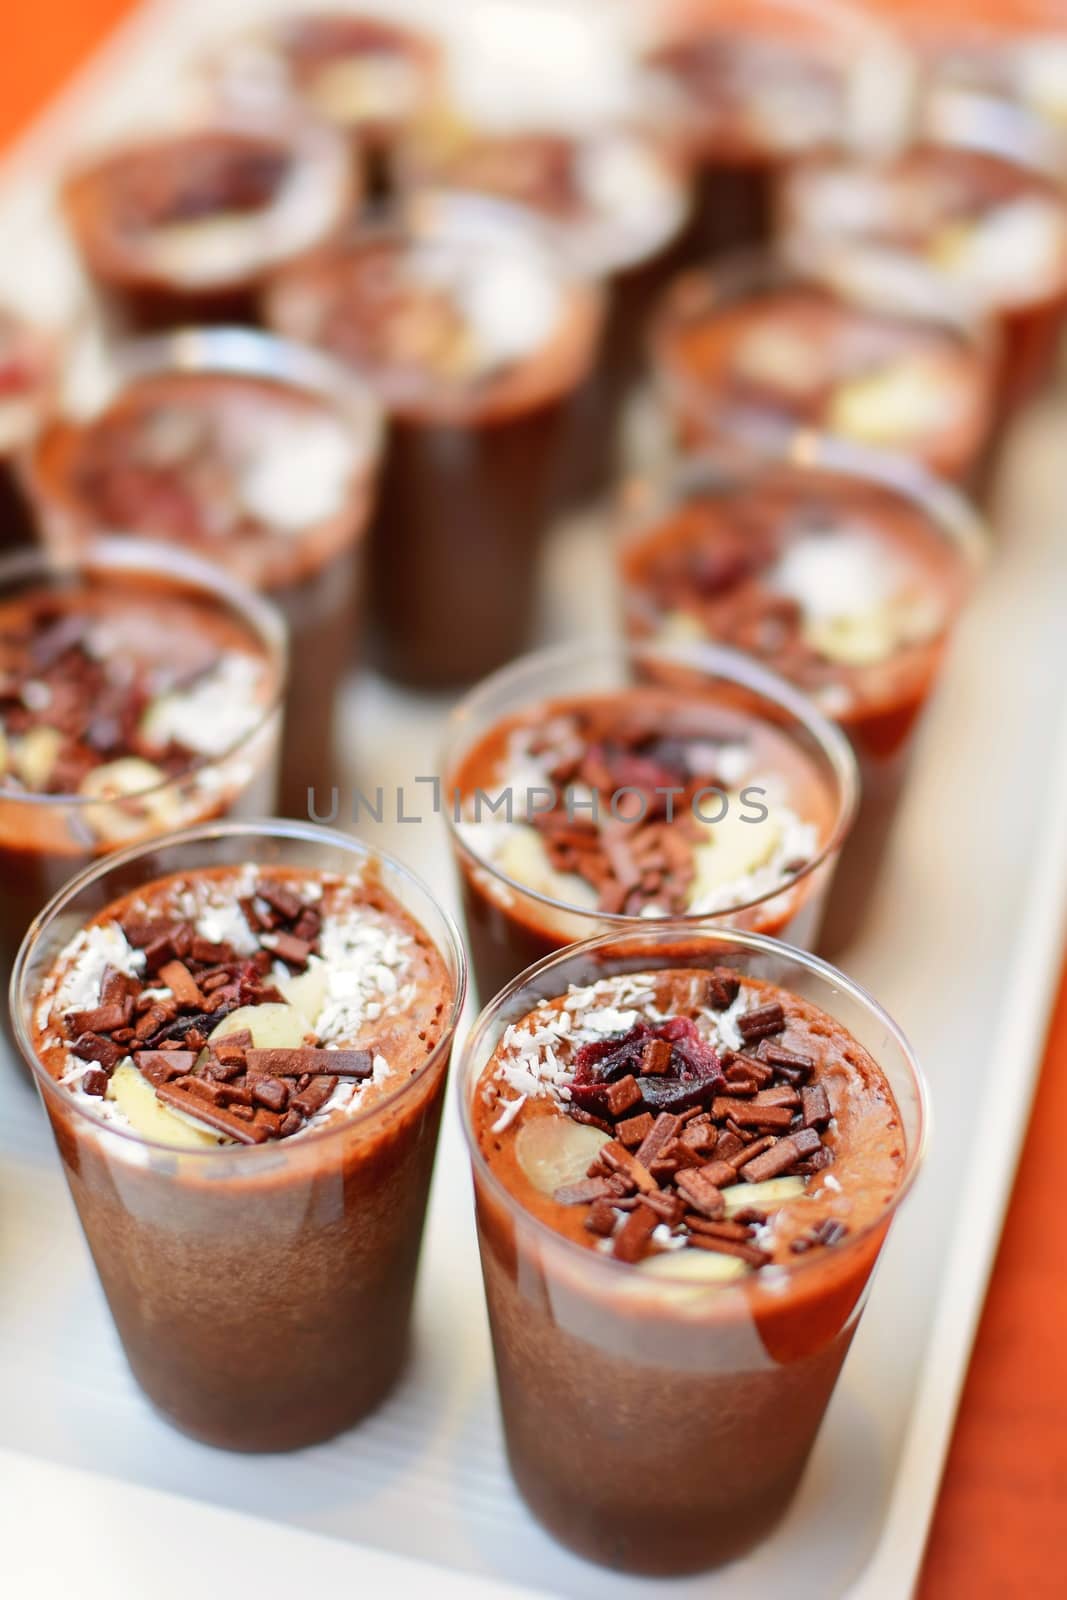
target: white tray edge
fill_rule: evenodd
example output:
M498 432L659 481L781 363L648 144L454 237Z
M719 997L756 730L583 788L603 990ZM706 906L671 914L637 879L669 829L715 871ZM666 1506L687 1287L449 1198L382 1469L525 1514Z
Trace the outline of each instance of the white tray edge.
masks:
M984 1151L983 1161L970 1164L936 1315L927 1344L914 1406L881 1534L867 1568L847 1592L846 1600L883 1600L898 1590L902 1574L909 1574L908 1594L917 1583L965 1382L1039 1078L1051 1013L1063 969L1067 919L1067 772L1067 710L1056 733L1055 781L1049 785L1044 821L1033 848L1031 873L1025 900L1029 910L1028 938L1018 945L990 1059L993 1079L1027 1087L1024 1094L984 1107L975 1143ZM943 1381L946 1372L954 1373L953 1383Z

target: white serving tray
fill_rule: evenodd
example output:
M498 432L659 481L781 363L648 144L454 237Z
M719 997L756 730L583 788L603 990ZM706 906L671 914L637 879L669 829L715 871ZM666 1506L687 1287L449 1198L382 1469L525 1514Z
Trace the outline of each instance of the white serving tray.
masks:
M512 1490L502 1454L464 1155L454 1103L445 1119L418 1301L416 1359L394 1397L357 1432L299 1455L258 1459L227 1455L186 1441L155 1418L133 1385L104 1306L36 1099L7 1062L0 1145L0 1587L20 1600L71 1592L83 1600L184 1600L189 1592L280 1597L308 1591L483 1595L758 1600L784 1593L796 1600L897 1600L913 1587L1027 1114L1067 931L1067 629L1067 565L1060 508L1067 503L1067 401L1055 400L1018 430L1000 499L998 547L922 736L912 785L863 939L846 965L900 1020L928 1069L934 1108L933 1158L893 1231L863 1323L795 1505L776 1535L747 1559L714 1576L664 1584L613 1577L568 1555L539 1531ZM77 281L50 214L51 179L60 156L94 131L155 109L177 59L235 13L219 0L165 0L142 9L0 168L0 292L59 319L73 307ZM365 784L397 785L433 768L445 703L402 695L368 678L352 688L342 714ZM549 565L545 637L610 627L613 600L603 531L593 522L560 530ZM456 898L440 819L360 830L413 864L450 903Z

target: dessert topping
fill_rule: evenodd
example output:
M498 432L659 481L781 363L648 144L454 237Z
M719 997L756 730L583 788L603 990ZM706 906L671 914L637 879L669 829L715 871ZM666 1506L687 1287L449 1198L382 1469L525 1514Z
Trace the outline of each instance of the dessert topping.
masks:
M523 885L572 906L617 915L713 914L780 889L804 869L818 847L817 831L786 804L777 782L750 771L754 758L740 739L713 737L705 720L640 709L628 713L616 701L602 709L591 705L515 729L509 742L504 786L511 792L511 822L495 811L486 819L468 802L468 820L459 825L465 843Z
M806 1180L832 1163L833 1149L823 1136L832 1126L832 1109L823 1083L806 1084L815 1062L777 1042L789 1024L781 1002L751 1003L736 975L722 968L695 982L692 994L695 1016L667 1016L660 1021L634 1020L622 1031L593 1037L596 1012L582 1008L595 1002L605 985L571 992L568 1009L513 1025L504 1037L505 1058L497 1076L507 1085L524 1088L522 1099L548 1091L560 1114L526 1120L516 1135L516 1157L531 1182L561 1205L589 1207L584 1226L617 1258L632 1264L688 1248L730 1256L756 1269L770 1262L768 1210L804 1194ZM847 1224L829 1217L798 1240L796 1253L839 1242L848 1232ZM565 1069L556 1051L565 1039L574 1047ZM715 1012L712 1043L697 1022ZM553 1188L566 1150L566 1174ZM650 997L644 997L647 1013L657 1015Z
M324 917L304 888L248 872L247 895L238 893L247 926L239 945L206 937L211 908L190 907L191 915L132 912L113 928L89 928L52 1004L68 1042L70 1066L62 1082L117 1109L137 1132L165 1141L197 1145L229 1140L250 1145L299 1133L329 1104L342 1081L353 1095L367 1080L379 1081L389 1068L375 1046L354 1048L329 1043L339 1032L353 1032L409 998L396 973L406 957L406 936L368 917Z
M248 734L262 715L266 664L239 650L222 650L205 638L203 656L190 660L189 634L183 641L184 666L179 670L145 648L140 622L131 616L96 619L43 603L10 613L0 630L0 784L30 792L76 796L108 802L150 791L200 766L206 757L221 756ZM102 805L87 817L96 831L136 832L136 815L123 816L120 805ZM186 619L177 609L161 625L179 627Z

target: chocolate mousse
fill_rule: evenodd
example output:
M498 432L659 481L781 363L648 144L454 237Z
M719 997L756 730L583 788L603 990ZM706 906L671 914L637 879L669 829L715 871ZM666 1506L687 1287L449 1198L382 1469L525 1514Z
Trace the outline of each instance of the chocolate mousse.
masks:
M0 306L0 551L34 543L34 521L20 477L18 463L21 455L36 432L52 400L57 361L52 339Z
M636 919L688 916L773 933L801 945L813 942L836 858L852 815L854 775L845 743L780 682L729 652L633 652L613 646L561 650L531 657L484 685L455 712L445 780L474 971L481 995L493 995L527 965L570 942ZM607 687L614 667L620 687Z
M776 174L787 160L840 138L850 123L854 74L874 47L875 26L855 9L821 0L765 0L758 6L739 0L708 6L686 0L673 0L649 10L652 20L644 61L666 92L668 118L677 128L697 173L696 217L691 239L692 259L698 263L731 248L768 242L773 230L773 185Z
M538 559L571 400L591 369L602 303L595 285L573 273L527 214L480 196L426 195L413 200L400 227L361 230L344 246L325 251L280 275L268 300L269 321L289 337L324 346L369 382L391 419L378 512L371 540L371 610L378 632L378 658L389 675L411 685L441 688L473 680L520 652L531 628L536 601Z
M579 947L484 1013L468 1045L463 1100L472 1150L480 1244L508 1456L520 1492L551 1533L584 1556L627 1572L668 1574L702 1570L738 1556L774 1527L796 1488L855 1329L865 1285L921 1144L921 1090L900 1071L901 1042L884 1017L878 1061L839 1018L862 1015L824 967L815 979L801 957L760 939L738 952L701 950L675 924L646 968L637 949L605 939ZM769 957L780 983L754 976Z
M1002 352L996 391L1004 418L1036 389L1049 373L1067 306L1067 204L1051 146L1033 135L1004 143L1002 148L925 141L880 162L827 152L798 163L783 176L779 197L779 234L789 253L801 259L811 250L833 250L837 258L905 276L916 267L935 271L961 303L995 319L1001 334Z
M62 210L82 263L111 318L129 331L150 332L203 323L255 323L261 286L268 271L328 238L344 221L354 198L354 181L345 144L327 128L293 123L276 116L269 119L226 117L199 126L150 133L86 160L71 172L62 189Z
M429 34L381 16L325 9L285 14L228 42L208 64L209 75L225 103L262 111L294 101L307 114L336 126L352 140L369 194L376 199L388 195L394 187L393 170L399 145L436 91L441 71L440 46Z
M307 817L309 788L325 794L337 779L333 727L336 693L352 661L360 607L363 538L371 509L380 438L378 411L365 388L318 356L259 333L216 330L130 344L116 353L108 400L89 416L56 420L39 438L31 464L32 487L41 505L46 533L58 546L101 529L138 532L207 555L239 580L263 590L279 605L289 626L292 665L281 773L281 805L286 814Z
M936 115L967 119L971 125L1001 120L1006 110L1018 110L1045 123L1054 133L1067 131L1067 47L1064 40L1062 9L1058 0L941 0L935 8L920 0L893 0L893 22L905 35L921 73L921 94L932 102Z
M452 108L424 120L407 146L402 167L407 185L416 189L436 186L488 194L526 207L544 218L568 251L592 276L609 280L608 310L595 365L578 399L561 473L560 499L564 505L577 505L606 491L616 479L622 460L621 430L625 403L643 369L645 324L651 308L673 271L674 245L686 221L690 204L688 169L674 143L646 127L618 122L573 133L552 130L504 131L471 126Z
M272 849L247 828L225 835L184 834L161 855L183 852L181 869L145 882L161 856L125 858L125 869L96 883L93 905L122 884L124 891L77 926L89 884L72 884L64 929L51 931L52 950L27 949L21 983L20 1042L35 1069L90 1248L135 1377L159 1412L183 1431L223 1448L257 1452L294 1449L326 1439L358 1422L392 1387L407 1355L410 1307L452 1034L462 995L461 958L439 913L445 946L397 898L413 891L340 835L290 834L289 853L330 854L339 869L235 860L233 850L246 847L263 862ZM226 847L228 865L194 865L213 837Z
M273 804L284 666L282 621L243 590L223 585L208 565L130 542L96 545L77 566L63 566L38 553L17 554L0 563L0 874L4 885L0 964L6 974L31 918L72 874L96 856L176 827L230 814L269 812Z
M973 476L981 458L993 409L994 349L980 327L957 314L932 277L921 292L889 302L862 281L830 270L796 273L771 258L741 257L709 273L689 273L674 283L657 314L652 343L659 384L679 442L691 449L722 436L787 439L798 428L808 428L910 456L936 473L962 482Z
M620 556L627 628L636 638L713 640L756 656L804 691L848 733L859 761L863 789L859 814L834 886L823 944L837 950L857 929L902 788L914 727L936 684L947 646L982 559L981 528L959 495L912 469L810 439L809 464L694 462L656 504L638 505Z

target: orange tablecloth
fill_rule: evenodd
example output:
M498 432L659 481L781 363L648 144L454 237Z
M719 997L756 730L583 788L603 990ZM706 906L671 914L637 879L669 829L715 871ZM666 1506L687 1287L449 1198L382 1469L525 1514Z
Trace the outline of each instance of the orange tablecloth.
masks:
M1042 1600L1067 1596L1067 1377L1067 1194L1062 1162L1056 1143L1059 1129L1067 1126L1067 976L1065 972L1032 1125L971 1368L919 1592L921 1600ZM0 140L8 140L62 82L117 19L132 8L132 0L0 0Z

